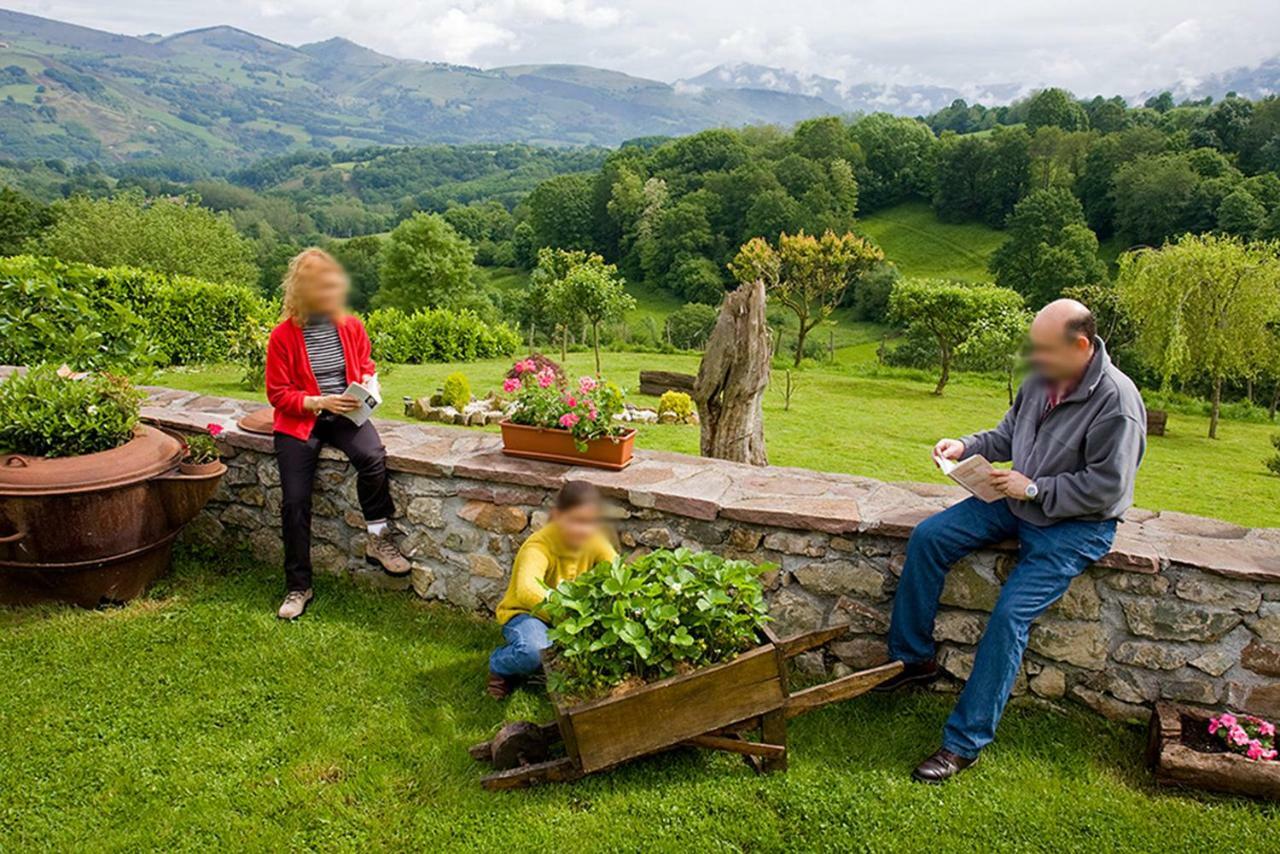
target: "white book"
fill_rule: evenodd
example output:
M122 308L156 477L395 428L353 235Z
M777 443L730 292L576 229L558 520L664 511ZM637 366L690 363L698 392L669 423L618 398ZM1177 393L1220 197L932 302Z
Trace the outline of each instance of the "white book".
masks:
M345 395L354 398L360 405L355 409L342 415L358 426L363 425L371 416L375 408L381 404L382 400L379 385L375 376L366 386L359 383L351 383L344 392Z
M935 456L934 460L944 474L966 489L974 496L987 503L992 503L1005 497L990 482L990 473L995 470L991 463L982 455L976 454L957 462Z

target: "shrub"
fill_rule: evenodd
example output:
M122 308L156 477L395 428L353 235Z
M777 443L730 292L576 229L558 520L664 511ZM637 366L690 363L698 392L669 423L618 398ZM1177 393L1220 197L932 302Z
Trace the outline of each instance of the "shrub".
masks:
M9 333L0 347L5 361L28 364L44 361L65 361L78 368L127 367L151 361L167 364L189 364L226 361L230 355L231 333L251 318L266 318L268 307L249 287L208 282L125 267L109 268L28 256L0 259L0 285L6 309L0 321Z
M691 396L684 392L669 390L661 396L658 407L659 415L669 412L675 415L682 422L687 421L696 410Z
M49 363L31 368L26 374L15 374L0 385L0 450L33 456L66 457L109 450L130 441L138 422L142 393L134 389L126 378L104 373L96 373L73 379Z
M242 368L241 383L243 387L251 391L260 391L265 385L265 365L267 346L270 330L266 323L257 318L249 317L239 327L229 333L228 359Z
M471 387L467 378L462 372L453 372L446 377L443 384L442 397L443 403L461 411L471 402Z
M397 309L380 309L368 314L365 325L379 359L391 362L415 364L437 362L466 361L512 355L521 344L518 334L505 324L487 324L471 310L421 309L409 314Z
M715 325L718 315L715 307L701 303L687 303L666 317L666 334L670 343L679 349L700 349L704 347Z
M1280 434L1274 434L1271 438L1271 443L1276 452L1273 456L1266 460L1265 464L1268 470L1277 475L1280 475Z
M604 563L551 591L544 607L552 625L550 638L558 650L551 669L552 689L568 696L589 698L633 677L648 681L669 677L682 670L726 661L758 644L758 634L768 617L759 575L770 567L681 549L655 551L626 563L620 557L611 563Z

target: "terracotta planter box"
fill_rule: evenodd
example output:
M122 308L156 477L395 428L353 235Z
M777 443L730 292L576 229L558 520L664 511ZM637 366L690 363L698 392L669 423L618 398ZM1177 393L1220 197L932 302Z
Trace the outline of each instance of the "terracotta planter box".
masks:
M1275 800L1280 800L1280 761L1251 761L1244 756L1227 751L1209 734L1207 728L1211 713L1199 709L1171 704L1158 704L1150 722L1147 759L1159 784L1191 787Z
M599 438L588 441L586 451L579 450L571 433L566 430L534 427L516 424L504 419L500 424L505 455L565 464L590 466L620 471L631 463L636 430L632 429L616 437Z

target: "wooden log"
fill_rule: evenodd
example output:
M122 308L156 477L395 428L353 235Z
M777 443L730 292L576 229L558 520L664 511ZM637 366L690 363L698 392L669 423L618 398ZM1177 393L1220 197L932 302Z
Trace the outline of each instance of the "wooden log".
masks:
M486 790L501 790L517 788L548 782L565 782L581 778L584 774L570 758L564 757L533 765L523 766L493 773L482 778L481 784Z
M1164 436L1166 432L1168 415L1167 411L1160 410L1146 409L1147 421L1147 436Z
M1150 720L1147 757L1157 783L1162 785L1189 787L1280 800L1280 762L1250 760L1245 756L1225 751L1215 752L1205 749L1212 745L1207 729L1210 712L1174 704L1158 703Z
M659 397L667 391L673 390L692 394L694 388L695 376L690 374L666 371L639 371L639 393Z
M700 447L701 455L756 465L768 465L764 434L762 402L769 380L772 340L765 313L765 287L761 280L753 284L743 285L725 297L717 322L708 340L694 387L693 396L698 406L701 427Z
M785 755L786 749L784 745L761 742L754 742L738 737L711 735L703 735L687 739L682 743L688 746L725 751L740 754L772 758L780 757Z
M903 668L902 662L894 661L878 667L854 673L792 694L786 701L784 709L787 718L794 717L830 704L858 696L898 674Z

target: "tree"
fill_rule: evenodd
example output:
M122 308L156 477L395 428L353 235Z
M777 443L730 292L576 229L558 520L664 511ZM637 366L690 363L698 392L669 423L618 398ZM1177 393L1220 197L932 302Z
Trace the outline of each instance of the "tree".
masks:
M1232 192L1223 199L1217 210L1217 228L1225 233L1239 236L1247 240L1258 236L1266 224L1267 210L1253 195L1242 187Z
M1019 366L1029 327L1034 317L1032 312L1020 308L1007 310L979 319L968 336L956 349L956 355L965 369L999 372L1005 376L1008 403L1011 407L1014 402L1014 378Z
M861 165L854 164L863 211L875 211L915 197L927 197L930 188L932 152L936 142L932 129L919 120L877 113L859 120L849 131L861 149L864 159Z
M351 305L357 311L367 311L371 306L380 284L379 271L383 241L380 237L372 235L352 238L335 243L331 248L332 254L346 269L351 281Z
M46 206L9 187L2 187L0 191L0 256L6 256L20 254L29 240L36 237L41 230L51 223L51 214Z
M1049 88L1033 94L1026 104L1026 123L1028 131L1035 133L1040 127L1053 126L1069 131L1087 130L1089 125L1086 111L1073 97L1069 92L1058 88Z
M890 317L893 322L907 327L909 333L925 334L935 343L940 376L933 394L941 396L950 378L950 371L956 354L982 327L983 322L1023 310L1023 299L1017 292L993 285L978 285L948 281L915 279L896 282L890 297Z
M1200 180L1186 157L1177 155L1138 156L1116 170L1111 196L1114 202L1116 231L1132 245L1159 246L1168 238L1185 230L1193 197Z
M1016 290L1024 296L1033 307L1039 307L1060 296L1065 288L1095 284L1106 280L1106 265L1098 256L1098 240L1085 224L1082 206L1073 194L1062 187L1035 191L1018 203L1009 219L1007 240L999 247L990 260L990 268L998 285Z
M586 175L562 175L545 181L537 186L526 199L536 248L548 247L589 250L593 247L591 212L593 192L591 178Z
M131 266L172 274L187 275L208 281L257 286L259 276L253 244L238 233L229 216L200 207L196 198L146 199L140 191L134 190L108 198L73 197L53 205L54 223L34 242L35 251L67 261L79 261L105 267Z
M1121 257L1117 286L1121 303L1137 329L1136 346L1140 357L1166 379L1206 377L1212 387L1212 409L1209 437L1216 439L1223 381L1251 377L1265 365L1271 346L1269 325L1280 318L1280 259L1269 244L1247 244L1234 237L1209 235L1186 237L1161 249L1129 253Z
M391 232L382 248L379 276L381 283L374 302L379 307L392 307L410 311L420 308L453 307L466 304L476 295L476 288L472 281L474 250L440 215L419 212L401 223Z
M626 312L635 308L635 300L625 292L625 283L616 273L616 267L601 262L575 264L554 287L551 297L563 316L576 315L583 317L591 326L595 359L596 375L601 373L599 330L601 323L621 319Z
M820 239L801 232L795 235L780 234L777 250L762 238L754 238L742 247L729 266L737 281L743 285L762 280L768 292L796 315L798 323L795 364L799 365L803 358L805 337L819 323L826 320L843 299L846 291L852 283L884 260L884 253L873 243L849 232L841 236L828 230Z

